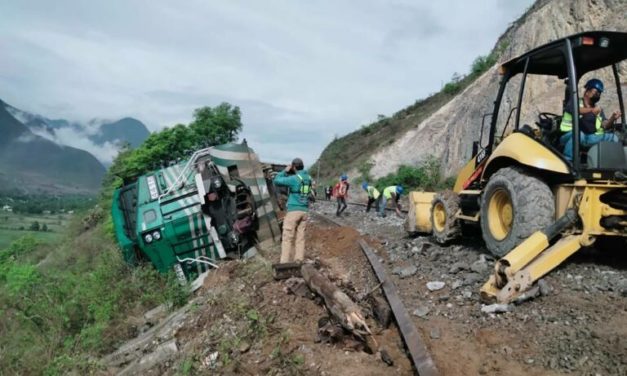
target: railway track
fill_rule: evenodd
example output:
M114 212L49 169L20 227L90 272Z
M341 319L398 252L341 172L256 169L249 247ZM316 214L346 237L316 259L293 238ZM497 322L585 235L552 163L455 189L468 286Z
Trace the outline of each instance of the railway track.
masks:
M425 343L411 319L408 311L402 302L396 286L387 276L384 268L374 250L361 238L359 244L372 269L379 281L384 295L390 306L400 332L409 354L409 357L415 369L420 376L437 376L439 373ZM337 219L332 218L319 213L312 213L316 217L336 226L342 227L347 225ZM352 205L361 205L358 203L352 203Z
M364 203L354 202L345 202L350 206L355 206L364 207L368 206ZM317 199L317 201L325 202L329 203L333 203L337 202L335 200ZM385 210L388 211L394 211L394 209L386 207ZM408 210L404 209L401 209L401 212L404 213L408 213ZM374 207L371 209L374 210Z

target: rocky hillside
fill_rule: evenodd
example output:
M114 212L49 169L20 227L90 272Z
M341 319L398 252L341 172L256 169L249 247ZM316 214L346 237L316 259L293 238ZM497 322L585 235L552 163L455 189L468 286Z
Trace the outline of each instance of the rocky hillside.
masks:
M334 160L349 161L348 167L341 168L353 176L358 176L371 165L370 174L377 178L396 171L399 165L415 165L431 154L441 159L445 175L453 175L471 156L472 142L478 139L483 115L490 112L497 92L500 77L497 73L497 64L470 82L461 82L463 89L455 96L442 92L400 111L391 118L382 120L367 128L363 128L331 143L320 156L322 176L335 176L338 172L333 164ZM622 15L627 14L627 2L620 0L538 0L528 11L509 27L497 41L492 53L502 62L548 42L579 32L589 30L610 30L627 31L627 23ZM525 103L521 117L521 123L533 124L539 112L561 113L561 105L564 94L563 81L535 77L527 81ZM514 80L504 99L504 105L498 119L506 118L518 88ZM616 93L609 87L600 104L608 110L618 106L608 100ZM607 70L597 75L609 83L611 71ZM623 64L620 70L621 78L627 77L627 67ZM359 149L358 153L353 152L355 147ZM590 77L584 75L583 82Z

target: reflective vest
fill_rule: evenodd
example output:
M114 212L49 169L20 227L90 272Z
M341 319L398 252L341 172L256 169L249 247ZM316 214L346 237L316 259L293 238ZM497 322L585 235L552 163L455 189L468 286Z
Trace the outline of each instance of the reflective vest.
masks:
M306 181L302 176L300 176L297 172L295 176L299 179L300 183L300 187L298 193L303 196L308 196L311 192L311 183L308 178Z
M298 199L299 203L303 204L307 204L311 198L313 201L313 192L311 188L311 182L309 178L304 178L296 172L296 176L300 182L299 191L297 192L291 192L290 194L298 195L297 199Z
M392 197L392 193L396 194L396 190L397 186L389 186L384 189L383 194L386 199L390 199Z
M373 186L368 186L367 191L368 197L370 197L376 200L380 196L380 192Z
M560 132L570 132L572 129L572 121L573 119L572 114L567 111L564 111L560 126ZM596 131L595 134L605 134L602 125L602 118L599 112L596 116L595 123L595 127ZM579 108L585 107L583 105L583 99L579 99Z
M343 198L347 196L347 192L349 187L348 183L344 181L341 181L336 184L333 190L333 193L334 197L339 198Z

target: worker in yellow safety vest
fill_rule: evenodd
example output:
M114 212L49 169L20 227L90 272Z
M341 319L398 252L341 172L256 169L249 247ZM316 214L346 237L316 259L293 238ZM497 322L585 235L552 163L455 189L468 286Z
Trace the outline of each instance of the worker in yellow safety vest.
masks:
M362 187L366 192L368 196L368 200L366 208L366 210L367 214L370 210L373 204L375 204L375 211L379 212L379 201L380 193L376 188L376 187L370 185L366 182L362 182Z
M392 185L394 186L389 186L384 189L381 198L382 202L379 206L379 216L384 217L386 216L385 211L387 204L388 200L393 201L395 205L395 209L397 216L401 217L401 208L399 202L400 197L403 192L403 187L400 185Z
M621 115L621 111L616 111L611 114L609 118L606 118L602 108L596 105L600 99L601 95L604 90L604 86L601 80L594 78L586 82L584 86L585 90L583 96L579 101L579 116L580 144L585 147L590 147L602 141L606 141L619 142L618 138L614 133L608 132L612 128L613 124ZM560 139L560 145L564 145L564 155L568 160L572 161L573 157L573 139L572 134L573 118L572 114L573 110L572 102L566 105L560 125L560 131L565 132Z

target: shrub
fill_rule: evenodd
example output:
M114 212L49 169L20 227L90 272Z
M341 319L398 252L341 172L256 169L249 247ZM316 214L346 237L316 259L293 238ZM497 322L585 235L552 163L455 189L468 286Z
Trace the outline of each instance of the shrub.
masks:
M91 360L113 349L118 342L133 332L128 317L172 300L171 306L184 304L188 296L182 287L173 284L174 276L162 277L151 265L131 269L124 262L120 252L105 232L101 223L96 228L77 235L77 240L69 240L53 249L48 249L46 262L29 262L34 251L42 247L33 237L22 237L0 253L0 304L4 325L0 326L0 348L4 349L0 360L0 369L9 374L65 374L69 373L86 374L96 372L98 365ZM74 220L80 224L80 217Z
M450 82L446 84L445 85L442 90L445 94L452 95L456 94L462 89L462 85L458 82Z
M380 191L388 186L401 184L407 190L419 189L428 190L436 190L441 183L441 164L439 160L432 156L428 156L425 160L420 163L417 167L402 165L398 168L396 173L391 173L384 177L377 180L376 185Z

